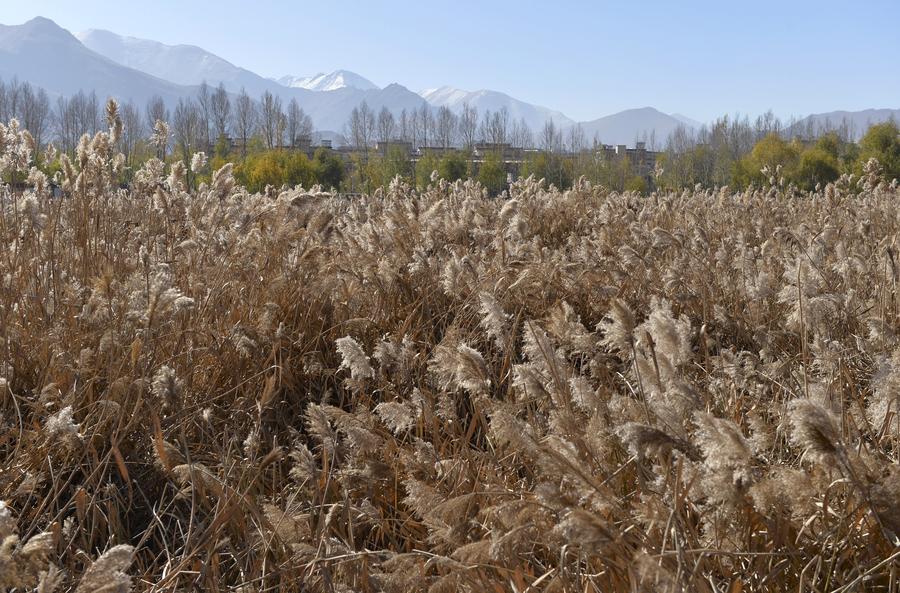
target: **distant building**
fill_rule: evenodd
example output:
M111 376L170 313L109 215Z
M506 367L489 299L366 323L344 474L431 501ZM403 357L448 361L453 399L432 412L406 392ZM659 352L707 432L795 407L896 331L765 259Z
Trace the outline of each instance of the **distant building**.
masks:
M406 155L413 155L413 145L411 142L397 139L393 139L385 142L377 142L375 146L376 152L383 156L393 152L399 151Z
M647 150L645 142L637 142L634 148L628 148L627 145L603 145L597 149L597 156L602 160L612 162L619 161L623 159L627 159L634 173L639 176L646 178L650 180L654 174L658 153L656 152Z
M484 142L480 143L476 143L473 148L473 153L476 158L482 158L491 153L499 154L503 160L508 162L513 161L521 161L524 157L525 152L523 149L512 147L510 143L491 143Z

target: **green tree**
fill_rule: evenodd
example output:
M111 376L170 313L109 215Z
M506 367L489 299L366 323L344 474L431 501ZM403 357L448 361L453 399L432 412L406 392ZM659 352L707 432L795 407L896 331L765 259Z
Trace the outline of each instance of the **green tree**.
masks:
M735 164L735 169L733 177L735 183L743 187L753 184L764 185L773 177L782 177L787 180L793 180L795 176L800 153L800 145L796 143L789 143L775 133L766 136L757 143L749 154Z
M882 166L885 178L889 180L900 177L900 130L894 120L885 123L871 126L860 142L860 150L856 162L855 173L861 174L865 163L871 158L876 158Z
M439 161L437 170L441 178L451 182L465 178L468 173L468 163L463 153L456 151L451 151L444 155L444 157Z
M572 186L574 172L574 164L571 160L547 151L542 151L531 155L523 162L522 176L527 177L532 175L537 179L543 179L561 190Z
M380 160L379 164L380 168L379 175L381 179L380 185L387 185L397 176L407 180L411 179L414 173L412 164L407 151L395 146L390 148L384 158Z
M828 148L824 148L817 145L806 150L801 155L796 169L792 178L800 188L812 190L819 184L824 185L837 179L840 175L840 170L837 158Z
M236 167L235 176L252 192L262 191L268 184L279 188L281 185L310 187L317 182L316 168L303 153L274 150L249 155L245 160Z
M426 188L431 182L431 174L438 169L439 161L435 154L431 151L426 151L419 159L415 167L415 171L416 185L420 188Z
M625 181L624 188L625 191L644 193L648 191L649 186L647 180L643 177L637 175L633 175Z
M316 176L318 183L328 189L339 189L345 176L345 170L343 162L340 157L329 150L325 148L318 148L314 154L313 160Z
M499 153L491 151L487 153L479 168L478 179L491 195L497 195L506 187L507 179L507 173L505 169L505 165Z

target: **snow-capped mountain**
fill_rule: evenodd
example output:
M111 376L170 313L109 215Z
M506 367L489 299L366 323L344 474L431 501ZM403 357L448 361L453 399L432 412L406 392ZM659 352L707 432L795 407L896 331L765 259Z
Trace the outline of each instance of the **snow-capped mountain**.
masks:
M567 127L576 123L561 112L544 107L527 103L501 92L489 90L467 91L447 86L426 90L419 93L430 104L436 107L446 106L456 113L460 112L466 103L478 109L479 114L489 110L495 112L505 107L509 113L511 121L519 122L522 118L534 132L538 132L548 120L552 120L559 127Z
M229 92L237 93L242 87L256 99L266 90L280 97L284 103L296 98L319 131L342 131L352 110L365 100L376 113L384 107L397 115L404 109L411 111L427 104L435 108L446 106L458 113L466 102L482 113L507 109L511 122L522 120L536 133L551 119L561 131L577 123L561 112L526 102L494 90L466 91L450 87L442 87L417 94L396 83L380 88L360 75L344 70L307 78L285 77L277 81L262 77L200 47L189 45L167 45L155 41L122 36L108 31L90 30L74 36L48 19L37 18L22 25L0 27L0 78L9 79L15 77L46 89L52 96L71 95L81 90L141 103L158 94L171 106L180 98L196 96L198 84L205 81L213 87L222 82ZM654 135L660 145L677 125L697 123L683 116L670 116L651 108L627 111L581 124L589 141L596 135L603 142L610 144L632 144L635 140Z
M314 91L331 91L347 87L362 90L374 90L380 88L367 79L353 72L345 70L338 70L328 74L322 73L309 77L285 76L277 80L278 83L290 88L301 88Z

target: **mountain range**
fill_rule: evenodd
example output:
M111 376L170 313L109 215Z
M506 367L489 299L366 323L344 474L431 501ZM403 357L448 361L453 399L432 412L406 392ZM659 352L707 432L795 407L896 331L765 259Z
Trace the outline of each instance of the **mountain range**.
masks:
M276 80L263 77L195 45L168 45L155 41L124 36L105 30L91 29L74 35L49 19L38 17L20 25L0 25L0 79L17 78L43 88L52 96L67 96L82 90L141 104L158 95L171 106L181 98L195 95L199 85L204 82L212 86L223 85L229 93L236 94L244 90L255 98L267 91L287 102L294 98L312 119L315 127L324 134L342 131L352 109L365 101L376 112L385 107L396 114L428 104L434 109L444 106L459 114L465 103L477 108L480 113L507 109L511 121L524 120L536 135L548 120L564 131L579 123L588 142L597 137L606 144L633 144L637 139L654 140L661 146L670 133L680 126L697 129L703 124L683 115L664 113L652 107L628 110L586 122L577 122L556 110L524 101L495 90L468 91L445 86L416 93L396 82L381 88L359 74L345 70L306 76L286 75ZM836 112L813 115L797 124L811 121L814 127L822 127L830 120L835 127L846 119L859 134L869 124L900 116L900 110L869 110L860 112Z

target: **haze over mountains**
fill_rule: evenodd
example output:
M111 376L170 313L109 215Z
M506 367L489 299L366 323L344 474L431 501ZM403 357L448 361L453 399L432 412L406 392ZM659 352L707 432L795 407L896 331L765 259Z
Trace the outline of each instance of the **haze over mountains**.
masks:
M477 108L481 114L506 108L512 121L524 120L536 135L550 119L562 131L578 123L559 111L526 102L494 90L467 91L446 86L415 93L397 82L381 88L361 75L345 70L308 76L287 75L276 80L263 77L199 47L191 45L169 45L95 29L73 35L48 19L39 17L20 25L10 26L0 25L0 78L10 79L14 77L41 87L54 96L70 95L82 90L142 104L156 94L172 105L181 97L193 96L202 81L214 87L221 82L230 93L237 93L244 89L256 99L267 90L286 102L295 98L312 119L315 127L322 132L342 130L352 110L365 100L375 112L384 107L397 114L404 109L411 111L426 103L435 109L444 105L459 114L465 102ZM654 139L660 148L670 133L680 126L697 129L702 124L686 116L664 113L651 107L625 111L581 123L587 141L597 138L608 144L633 144L636 139ZM868 124L900 117L900 110L868 110L860 112L835 112L810 116L814 126L822 127L829 119L835 128L845 118L860 135Z

